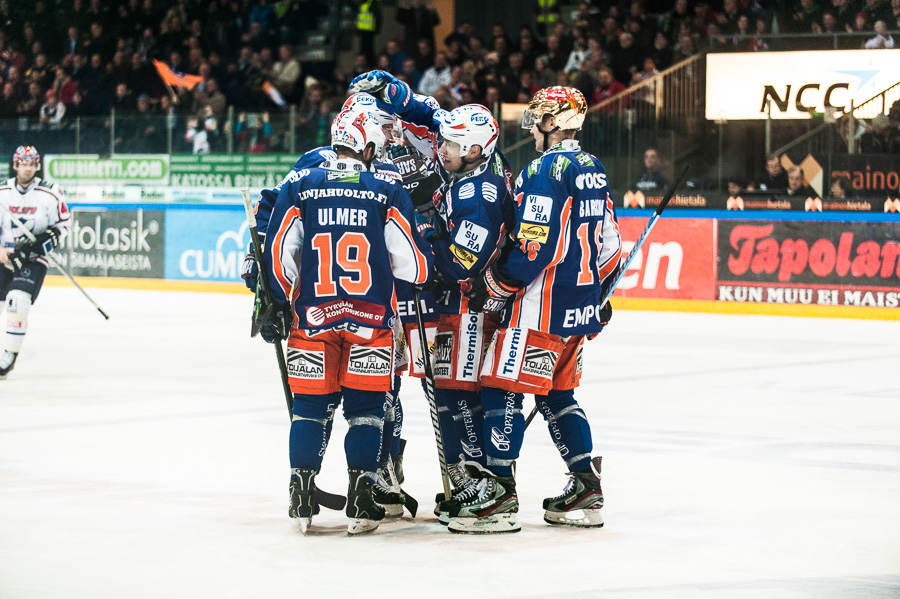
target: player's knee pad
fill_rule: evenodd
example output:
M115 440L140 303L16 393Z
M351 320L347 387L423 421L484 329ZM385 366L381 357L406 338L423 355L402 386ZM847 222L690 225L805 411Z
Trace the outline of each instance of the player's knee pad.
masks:
M32 297L30 293L16 289L8 291L5 303L6 314L8 322L16 321L25 322L32 305Z

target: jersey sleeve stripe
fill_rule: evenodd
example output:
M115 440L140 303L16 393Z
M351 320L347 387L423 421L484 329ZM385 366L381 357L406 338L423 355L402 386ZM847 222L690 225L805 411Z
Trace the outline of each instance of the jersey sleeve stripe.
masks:
M296 242L292 243L288 235L294 226L299 226L301 214L300 207L293 206L286 213L276 234L272 249L273 269L276 279L286 299L291 297L291 287L298 274L296 264L293 259L293 252L300 246Z
M410 224L400 211L393 207L388 210L388 222L393 221L401 231L408 242L412 253L415 259L416 269L417 267L414 284L422 284L427 280L428 274L428 267L426 257L420 252L415 243L412 230Z

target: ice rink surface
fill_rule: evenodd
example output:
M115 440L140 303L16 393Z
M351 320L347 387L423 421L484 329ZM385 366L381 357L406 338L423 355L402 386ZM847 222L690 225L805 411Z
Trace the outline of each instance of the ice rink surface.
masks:
M720 599L868 599L900 596L900 322L617 311L608 330L585 348L585 377L577 396L592 422L596 455L602 455L606 526L598 530L562 529L543 524L541 500L562 490L565 468L540 418L528 431L517 472L523 530L515 535L463 536L449 534L431 514L431 500L440 487L436 453L424 396L418 386L405 379L406 490L421 501L419 517L384 523L374 535L348 539L343 513L323 511L306 538L287 516L288 418L271 346L248 336L250 296L95 289L88 290L112 317L106 323L73 288L47 287L31 314L30 329L16 369L0 386L0 599L329 597L524 598L586 597ZM330 491L346 491L342 438L347 426L339 419L319 484Z

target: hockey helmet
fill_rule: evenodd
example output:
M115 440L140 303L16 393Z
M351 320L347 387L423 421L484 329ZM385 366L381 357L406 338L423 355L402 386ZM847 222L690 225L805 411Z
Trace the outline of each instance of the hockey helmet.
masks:
M558 86L540 89L530 101L522 119L522 129L530 129L536 124L540 124L545 114L556 116L556 127L562 130L581 130L587 109L587 103L582 92L575 88Z
M376 101L375 97L367 93L361 92L349 96L345 101L340 112L347 110L356 110L369 113L379 126L393 125L396 117L392 114L385 111L378 107Z
M40 160L40 155L34 146L19 146L16 150L13 156L13 164L20 162L36 162Z
M492 114L486 107L476 104L470 104L458 107L449 112L442 111L436 112L434 116L440 125L440 133L444 140L457 143L460 147L459 156L465 157L473 145L481 146L483 156L488 157L494 152L499 134L499 126Z
M342 146L362 155L368 144L374 144L375 150L375 158L380 159L384 154L385 135L381 127L368 111L355 109L353 110L345 110L338 114L332 124L331 131L332 147Z

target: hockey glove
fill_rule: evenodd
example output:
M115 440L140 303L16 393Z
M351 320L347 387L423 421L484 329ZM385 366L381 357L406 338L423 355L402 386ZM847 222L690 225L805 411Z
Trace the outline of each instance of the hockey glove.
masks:
M44 256L53 251L59 244L61 233L59 229L52 227L37 235L35 240L26 245L23 249L27 253L32 253Z
M27 248L28 247L23 247L8 254L6 266L14 272L21 270L28 261L30 253Z
M518 281L506 279L499 271L496 261L475 280L470 291L466 295L469 300L468 308L472 312L498 312L502 310L509 298L513 296L519 289L520 285Z
M267 343L274 343L285 339L289 336L293 320L293 313L292 309L289 305L275 306L272 311L266 313L265 318L260 329L260 334Z
M598 333L589 334L587 337L588 340L593 340L608 324L612 316L612 309L611 304L608 300L601 309L597 317L602 329Z
M246 255L241 267L241 277L249 290L256 291L259 272L254 253L251 251Z
M405 114L411 108L409 104L412 94L409 86L386 71L374 70L355 77L351 82L350 89L355 92L365 92L369 93L382 102L388 105L388 111L400 115Z
M438 232L434 225L433 220L428 219L423 215L416 211L415 216L417 230L421 237L430 243L432 243L439 238Z
M429 274L428 280L424 283L415 287L423 291L433 292L437 292L441 289L442 283L442 275L433 265L431 271Z

